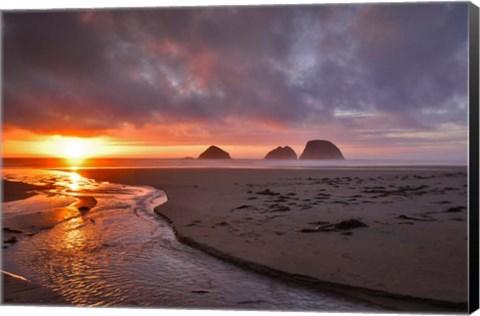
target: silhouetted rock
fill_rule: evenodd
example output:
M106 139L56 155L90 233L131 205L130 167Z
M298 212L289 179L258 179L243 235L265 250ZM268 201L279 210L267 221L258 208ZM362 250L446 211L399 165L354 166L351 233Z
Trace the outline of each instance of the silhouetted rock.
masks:
M295 160L297 159L297 155L293 149L288 146L283 147L279 146L277 148L267 153L267 154L264 159L272 159L291 160Z
M343 155L338 147L329 141L325 140L311 140L313 141L308 141L304 150L299 159L310 160L344 160Z
M230 154L216 146L210 146L208 149L201 154L200 153L199 159L231 159Z

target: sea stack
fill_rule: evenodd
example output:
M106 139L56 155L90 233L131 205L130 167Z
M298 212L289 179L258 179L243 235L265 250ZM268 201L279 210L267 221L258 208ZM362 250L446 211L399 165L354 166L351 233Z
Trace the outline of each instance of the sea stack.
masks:
M210 147L201 154L200 153L199 159L231 159L229 153L216 146L210 146Z
M312 140L307 142L304 150L299 159L308 160L344 160L344 156L340 150L336 145L329 141L325 140Z
M287 146L283 147L279 146L277 148L272 150L268 152L264 159L273 160L295 160L297 159L297 155L293 149L291 147Z

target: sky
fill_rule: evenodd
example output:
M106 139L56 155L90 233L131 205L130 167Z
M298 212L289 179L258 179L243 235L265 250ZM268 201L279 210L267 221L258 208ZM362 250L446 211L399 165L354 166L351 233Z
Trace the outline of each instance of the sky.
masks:
M235 158L261 158L274 147L290 145L299 155L308 139L327 139L335 143L348 159L466 160L468 143L468 3L407 3L401 4L349 4L298 6L215 7L205 8L12 12L3 14L3 157L59 155L72 136L90 143L91 155L119 157L172 157L197 156L209 145L217 145L227 150Z

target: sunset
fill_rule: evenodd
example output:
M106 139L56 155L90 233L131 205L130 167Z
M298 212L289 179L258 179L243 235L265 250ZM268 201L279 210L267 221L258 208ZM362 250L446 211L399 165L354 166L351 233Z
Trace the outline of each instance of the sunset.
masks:
M136 10L92 10L57 12L13 12L4 15L4 53L5 57L3 143L5 157L25 157L66 154L47 151L43 143L49 143L53 137L79 137L95 144L99 137L107 141L88 154L101 157L176 158L198 155L203 147L216 144L231 148L232 155L238 158L263 158L276 139L300 151L306 140L320 137L331 140L343 148L346 156L352 159L435 160L466 161L467 135L467 6L460 4L412 4L394 5L355 5L243 8L219 8Z
M478 74L471 70L478 55L474 29L479 9L467 2L378 3L188 7L2 11L3 103L2 130L2 305L161 308L177 309L368 313L423 313L462 314L473 309L470 259L478 239L471 237L479 207L471 195L479 187L472 175L478 168L478 149L473 148L475 105Z

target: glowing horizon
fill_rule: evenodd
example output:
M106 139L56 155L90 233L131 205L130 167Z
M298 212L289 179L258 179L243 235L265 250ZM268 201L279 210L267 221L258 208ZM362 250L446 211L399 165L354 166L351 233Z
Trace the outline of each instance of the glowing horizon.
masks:
M70 161L72 165L81 165L82 160L93 158L164 158L168 159L183 158L197 158L199 154L212 145L218 146L230 153L233 159L262 159L270 151L279 146L290 146L299 156L303 151L305 144L286 144L282 143L269 145L228 145L216 143L208 143L197 145L136 145L131 143L125 144L112 138L100 137L86 138L54 135L45 137L42 141L35 140L29 141L9 141L4 139L3 146L9 152L3 154L3 158L60 158ZM336 143L347 159L394 159L429 160L428 156L418 155L419 152L437 152L446 160L452 160L466 161L467 157L459 158L441 154L445 149L445 144L424 144L420 147L396 147L392 148L386 147L367 147L346 143ZM22 151L22 148L28 148L28 151ZM456 146L455 141L450 146ZM416 152L417 156L411 154Z

